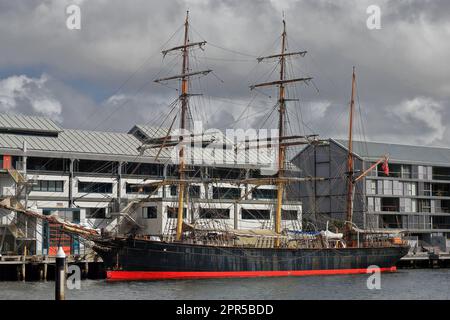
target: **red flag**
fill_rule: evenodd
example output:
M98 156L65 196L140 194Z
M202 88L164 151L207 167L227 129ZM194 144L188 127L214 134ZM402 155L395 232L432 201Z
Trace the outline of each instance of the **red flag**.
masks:
M388 158L387 160L386 158L382 165L382 169L385 175L388 176L389 174Z

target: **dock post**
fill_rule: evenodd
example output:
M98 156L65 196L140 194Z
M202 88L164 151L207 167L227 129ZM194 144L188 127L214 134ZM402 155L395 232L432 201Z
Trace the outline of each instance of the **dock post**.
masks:
M26 275L26 259L25 255L23 256L22 257L21 274L21 280L24 281L25 281Z
M84 278L88 278L89 270L89 265L88 261L85 262L84 273Z
M60 246L57 253L56 257L55 278L55 300L65 300L65 294L66 276L65 272L66 256L61 246Z
M44 256L44 260L43 273L43 278L45 281L49 278L47 276L48 270L48 265L47 256Z

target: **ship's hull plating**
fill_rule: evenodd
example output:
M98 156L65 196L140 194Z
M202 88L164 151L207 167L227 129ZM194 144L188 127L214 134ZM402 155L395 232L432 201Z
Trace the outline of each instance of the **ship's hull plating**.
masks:
M107 272L107 278L111 280L136 280L159 279L202 278L277 276L292 276L366 273L369 266L378 266L381 271L396 271L395 263L408 252L408 246L362 248L316 249L288 249L223 247L176 243L172 243L144 240L116 238L97 242L95 249L103 259Z

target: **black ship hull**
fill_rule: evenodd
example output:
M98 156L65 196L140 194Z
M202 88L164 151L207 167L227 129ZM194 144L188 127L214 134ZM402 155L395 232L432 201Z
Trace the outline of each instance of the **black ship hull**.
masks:
M395 263L409 251L407 246L372 247L368 248L333 248L319 249L253 248L225 247L178 243L169 243L156 241L118 238L98 240L94 249L102 258L107 271L107 279L112 280L141 280L164 279L201 278L252 277L271 276L290 276L367 273L370 266L378 267L380 271L396 271Z

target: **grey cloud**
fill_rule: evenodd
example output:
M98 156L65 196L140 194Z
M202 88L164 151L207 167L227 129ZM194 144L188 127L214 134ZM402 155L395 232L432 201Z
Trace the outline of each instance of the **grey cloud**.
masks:
M248 86L265 78L273 64L257 64L255 57L260 54L270 54L279 50L278 38L281 31L281 9L288 22L289 50L308 50L308 56L292 63L290 72L300 76L312 75L319 92L312 86L302 86L290 95L301 98L302 103L290 105L292 126L300 130L313 131L322 135L345 137L352 65L357 67L358 98L365 117L364 128L367 139L429 144L450 145L446 125L450 119L450 66L447 62L450 49L449 1L396 1L392 0L348 1L314 0L292 1L155 1L82 1L82 31L66 30L64 9L71 1L48 1L38 3L26 1L5 2L0 4L0 39L2 46L0 69L9 71L2 79L22 73L13 70L37 69L50 76L46 87L62 106L61 120L65 126L122 131L139 122L150 122L167 111L167 106L176 94L174 90L150 82L158 75L178 73L179 69L170 66L171 57L162 58L159 52L172 33L182 25L186 8L190 9L193 40L208 40L205 52L197 51L191 67L214 69L215 74L205 79L204 84L193 89L222 99L209 100L206 95L204 103L198 103L201 113L210 115L208 125L216 127L236 121L254 94L257 98L248 114L256 115L236 125L258 127L265 118L257 111L269 110L276 99L265 99L274 91L250 92ZM439 107L435 114L445 131L420 118L422 113L402 114L407 102L416 100L436 103ZM366 29L366 7L372 4L380 5L382 12L382 30ZM141 65L140 69L120 91L115 90ZM18 101L24 105L16 111L33 113L25 100ZM175 45L181 40L178 35L165 46ZM123 107L114 103L113 96L122 98ZM329 106L323 110L323 101L329 101ZM86 88L95 88L96 97ZM210 107L203 107L210 100ZM220 47L231 49L225 52Z

